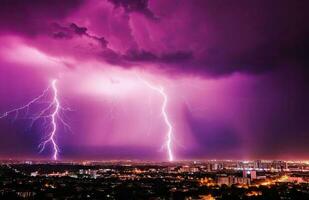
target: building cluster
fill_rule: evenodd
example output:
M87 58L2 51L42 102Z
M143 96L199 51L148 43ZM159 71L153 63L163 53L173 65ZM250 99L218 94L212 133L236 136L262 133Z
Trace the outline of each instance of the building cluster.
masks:
M265 199L277 199L273 196L284 199L309 199L309 180L308 163L300 162L268 161L213 161L190 161L167 163L139 162L79 162L57 163L7 161L0 164L0 199L114 199L229 199L252 198L259 196Z

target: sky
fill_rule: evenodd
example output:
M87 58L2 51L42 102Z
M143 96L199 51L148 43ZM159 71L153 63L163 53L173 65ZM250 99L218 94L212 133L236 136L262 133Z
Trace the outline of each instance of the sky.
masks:
M169 160L168 143L175 160L188 159L309 159L309 69L309 50L308 1L276 0L238 0L234 1L182 0L48 0L42 1L0 0L0 116L10 110L23 106L47 90L45 98L18 113L14 112L0 119L0 158L52 158L53 146L49 140L42 152L39 145L50 136L52 119L50 115L31 124L34 116L53 100L52 80L57 80L58 101L63 109L55 119L57 127L53 138L58 146L59 159L128 159ZM172 127L170 136L165 116ZM51 115L55 104L47 112Z

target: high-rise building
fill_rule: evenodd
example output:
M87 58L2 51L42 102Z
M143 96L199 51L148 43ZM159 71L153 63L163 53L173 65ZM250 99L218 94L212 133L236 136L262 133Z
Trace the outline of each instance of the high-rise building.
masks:
M215 162L212 166L212 170L215 171L219 170L218 169L218 164L216 163Z
M246 172L248 171L244 170L242 171L242 175L245 179L246 178L248 173Z
M251 180L253 180L257 178L256 172L257 171L254 170L250 171L250 176Z

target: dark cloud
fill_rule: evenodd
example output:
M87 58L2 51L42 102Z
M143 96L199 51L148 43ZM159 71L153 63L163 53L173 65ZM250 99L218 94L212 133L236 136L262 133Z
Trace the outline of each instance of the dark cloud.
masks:
M18 0L0 0L0 22L1 32L16 33L32 36L38 34L39 34L49 28L50 21L58 20L62 19L82 4L82 0L69 0L65 1L57 0L34 0L30 1Z
M309 101L309 96L307 91L309 91L308 74L304 69L299 69L296 67L292 70L288 68L278 69L276 73L271 74L265 83L259 83L260 87L255 87L254 96L255 99L268 98L273 102L268 102L256 104L256 107L251 110L253 110L252 115L258 120L251 125L252 129L259 140L254 141L254 151L258 156L265 155L269 152L273 152L273 155L287 155L292 152L300 155L300 156L306 156L304 152L308 149L309 138L306 136L309 131L309 106L307 102ZM260 148L262 146L265 148Z
M218 151L218 149L224 149L227 151L234 151L239 153L239 151L242 147L242 142L236 130L230 125L223 121L211 116L197 117L193 116L189 109L185 108L184 110L186 119L190 127L193 137L196 137L197 145L195 151L198 150L203 155L208 154L214 156L218 154L218 152L223 153L222 151ZM239 156L238 154L233 156Z
M30 2L19 0L2 0L0 8L0 20L1 32L10 32L27 35L49 34L56 39L71 39L77 36L81 36L95 40L102 50L94 55L105 61L125 67L132 66L143 66L143 64L153 63L168 70L178 73L193 73L201 75L217 76L228 75L235 72L252 73L261 73L269 71L286 63L296 63L303 66L308 66L309 38L309 27L306 22L309 17L307 10L309 2L304 0L296 1L285 0L281 1L277 0L271 1L262 0L258 1L250 1L240 0L231 2L198 0L192 1L183 1L177 0L169 2L161 1L149 2L145 0L110 0L104 3L111 3L116 7L123 7L126 15L135 12L144 14L147 18L140 20L144 17L127 15L114 21L122 25L126 24L131 28L125 29L118 27L103 34L95 32L96 27L108 27L105 20L95 19L88 19L87 28L82 22L62 26L65 22L64 18L86 4L81 0L55 1L50 0L44 1L35 0ZM120 35L132 36L128 46L121 46L121 51L117 50L117 45L123 45L122 38L114 38L122 31L126 32ZM58 22L51 26L49 22ZM112 44L119 39L118 44ZM161 18L154 22L155 18ZM95 7L91 1L91 6ZM111 15L110 18L116 17Z
M162 64L161 67L175 71L187 73L206 74L212 76L228 75L235 72L252 73L263 73L287 63L295 62L304 66L308 65L309 37L309 27L306 22L309 17L307 10L309 6L309 1L291 1L287 0L281 1L248 1L240 0L231 2L217 1L174 1L170 4L158 3L158 9L149 8L148 1L133 1L111 0L115 6L123 6L128 12L150 10L161 19L154 26L152 21L133 28L136 33L147 27L148 34L141 38L142 42L147 41L146 46L142 44L138 48L130 49L121 57L125 60L138 63L148 63L153 62ZM156 39L152 32L158 33L164 37ZM162 45L162 50L153 50Z
M124 60L140 62L139 61L149 62L168 63L177 63L184 62L190 60L192 60L192 52L180 51L170 53L166 53L161 55L156 55L150 52L143 50L138 50L132 49L128 51L127 51L125 55L123 55Z
M148 0L108 0L111 2L116 6L114 7L123 7L128 13L135 12L140 13L144 15L150 19L154 20L158 20L158 17L154 15L154 13L149 9L148 4Z
M73 37L73 32L69 27L61 26L60 24L56 23L52 23L51 27L51 31L52 37L54 37L56 39L72 39Z
M56 39L71 39L76 36L80 36L78 37L84 36L88 38L90 38L94 40L104 49L107 47L108 41L106 41L104 37L99 37L95 35L90 34L87 32L87 28L85 27L78 26L77 24L73 23L67 26L63 26L57 23L53 23L51 27L52 36Z
M76 34L81 35L87 35L87 28L85 27L80 27L75 24L76 23L71 23L70 27Z

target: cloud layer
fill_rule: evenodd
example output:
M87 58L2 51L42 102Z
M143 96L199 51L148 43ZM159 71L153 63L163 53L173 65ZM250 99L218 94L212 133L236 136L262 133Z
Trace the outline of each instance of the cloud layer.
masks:
M56 49L69 44L72 49L77 48L91 58L98 59L123 67L152 65L173 72L180 73L187 72L212 76L226 75L236 72L254 73L265 72L281 65L286 62L295 62L302 65L309 63L306 54L308 50L308 27L305 23L309 16L306 11L308 1L256 1L250 2L241 0L227 3L222 1L183 1L179 0L167 1L156 1L136 0L124 1L120 0L98 1L94 0L86 1L79 0L59 1L41 1L29 2L19 0L3 1L0 10L0 24L2 34L14 33L31 39L31 43L40 47L40 40L43 36L46 42L54 43ZM59 52L59 54L67 53L71 56L81 57L76 51ZM58 51L52 50L53 55ZM49 50L41 47L45 52Z

